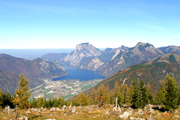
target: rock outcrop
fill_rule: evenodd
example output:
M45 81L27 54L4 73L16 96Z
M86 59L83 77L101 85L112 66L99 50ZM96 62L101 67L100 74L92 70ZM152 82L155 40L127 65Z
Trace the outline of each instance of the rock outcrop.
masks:
M77 45L75 50L66 56L64 59L65 62L70 62L70 65L73 66L78 66L81 60L86 57L98 56L101 55L101 51L100 50L89 43L83 43L78 45Z

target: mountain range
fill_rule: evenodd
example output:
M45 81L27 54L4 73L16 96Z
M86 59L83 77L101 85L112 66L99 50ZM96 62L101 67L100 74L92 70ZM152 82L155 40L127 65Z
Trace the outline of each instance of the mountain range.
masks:
M154 59L150 60L143 61L138 64L128 67L118 72L114 75L104 80L95 86L95 90L96 89L102 84L103 84L110 89L109 90L113 89L116 81L117 82L120 84L125 84L129 86L130 86L131 82L133 79L134 77L139 83L141 79L145 82L146 85L149 84L151 88L151 92L154 94L157 90L159 86L161 80L165 80L164 79L167 74L167 72L170 76L174 76L176 79L180 87L180 56L174 53L170 53L158 57ZM92 90L91 88L90 90L86 91L86 95L87 94L93 91Z
M153 44L140 42L136 44L136 46L130 48L122 45L121 47L117 48L108 48L103 51L100 50L89 43L83 43L76 46L76 49L64 57L61 57L60 59L56 59L60 62L59 63L66 67L85 69L96 71L107 78L110 77L115 74L119 71L124 69L129 66L134 65L144 60L148 60L153 59L159 56L173 52L174 52L179 55L180 55L180 47L174 46L170 46L157 48L152 45ZM51 60L51 56L47 54L41 57L47 56L46 57L47 60Z
M96 71L107 78L107 79L103 81L109 81L114 80L108 84L107 84L111 89L114 84L115 79L127 79L129 78L126 76L130 74L125 72L133 69L140 70L146 69L147 74L153 75L155 74L156 79L154 78L144 76L143 78L151 79L156 85L156 81L163 78L165 74L160 75L161 71L169 71L165 73L175 73L179 75L174 69L179 69L179 61L177 56L180 55L180 47L176 46L171 46L156 48L152 44L139 42L135 46L130 48L122 45L118 48L108 48L102 51L97 48L89 43L84 43L77 45L75 50L68 54L66 53L52 53L46 54L39 58L32 60L26 60L21 58L17 58L9 55L4 54L0 54L0 86L3 92L9 92L13 94L17 86L18 86L19 76L22 72L30 81L30 87L32 88L39 85L43 83L45 79L50 79L62 76L67 75L67 73L63 66L71 68L75 68L86 69ZM168 60L164 60L162 56L166 56L168 54L170 59L175 58L174 60L175 62L170 61L168 64ZM124 78L122 76L117 78L113 77L123 73ZM147 72L149 69L152 70L151 74ZM157 62L151 62L151 60L155 60ZM130 81L131 77L126 81L126 82ZM169 54L172 54L173 51L173 55L170 55ZM148 65L148 63L152 63Z
M32 60L26 60L21 58L17 58L9 55L4 54L0 54L0 87L3 91L4 92L10 92L12 95L14 92L16 87L18 86L19 76L21 73L30 80L30 87L32 88L38 85L42 84L44 79L51 79L53 78L62 76L67 75L67 73L64 68L60 65L58 61L50 62L50 61L39 58Z

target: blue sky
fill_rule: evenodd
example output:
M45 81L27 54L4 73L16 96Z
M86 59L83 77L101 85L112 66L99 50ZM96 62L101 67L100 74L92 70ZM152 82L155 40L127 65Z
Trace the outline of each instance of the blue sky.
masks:
M136 45L139 42L148 42L152 44L156 47L172 45L180 46L180 0L0 0L0 49L20 49L43 48L75 48L78 43L89 42L96 47L101 48L113 47L114 48L123 45L131 47Z

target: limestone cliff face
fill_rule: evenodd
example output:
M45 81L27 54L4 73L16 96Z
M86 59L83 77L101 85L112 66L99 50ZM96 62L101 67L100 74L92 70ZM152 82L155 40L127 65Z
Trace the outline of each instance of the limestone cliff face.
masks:
M148 43L144 43L140 42L130 51L133 53L135 54L133 55L139 55L143 56L141 55L145 56L143 55L151 57L152 56L163 55L164 53L160 50L156 48L152 45Z
M103 65L99 68L100 74L105 75L103 76L109 77L113 75L119 71L123 69L132 65L137 64L137 63L142 61L145 60L153 59L159 56L165 54L162 51L156 48L152 45L148 43L143 43L139 42L135 47L127 49L117 49L114 54L110 61L109 61Z
M98 68L104 64L103 62L96 57L93 59L92 59L88 62L86 63L88 64L84 64L80 65L81 70L82 69L86 69L95 71L99 69Z
M101 55L101 51L89 43L83 43L78 45L77 45L75 50L66 56L64 59L65 62L70 62L70 65L73 66L78 66L80 61L84 58L87 57L97 56Z

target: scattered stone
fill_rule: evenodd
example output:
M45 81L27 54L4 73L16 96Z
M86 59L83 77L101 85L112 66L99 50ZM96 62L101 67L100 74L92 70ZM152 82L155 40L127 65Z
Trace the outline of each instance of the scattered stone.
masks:
M129 116L130 115L128 111L127 113L125 110L124 114L117 116L123 119L127 119Z
M26 116L22 116L18 119L21 120L28 120L28 117Z
M132 115L133 111L133 109L131 108L129 108L129 114Z
M4 109L3 110L4 113L8 113L8 115L11 111L11 110L10 106L8 106Z
M29 109L26 111L26 115L30 114L31 113Z
M61 111L61 109L57 107L56 110L57 111Z
M179 115L175 115L176 118L180 118Z
M73 106L72 111L72 113L75 113L76 111L76 106Z
M146 120L142 118L138 118L130 117L130 120Z
M175 110L174 114L175 112L175 114L179 112L179 110Z
M142 116L144 114L142 110L143 109L138 109L137 115L140 116Z
M63 111L65 111L66 107L66 105L63 105L62 110Z
M109 111L105 111L105 115L109 115Z
M52 107L50 110L50 112L55 112L56 108Z
M147 120L157 120L153 118L151 114Z
M115 107L113 107L113 111L117 111L117 108Z

